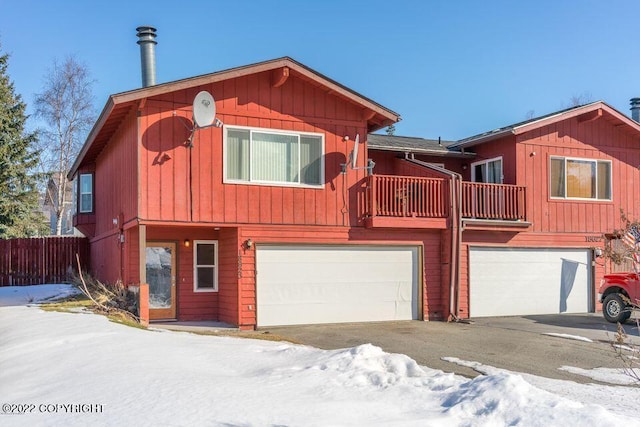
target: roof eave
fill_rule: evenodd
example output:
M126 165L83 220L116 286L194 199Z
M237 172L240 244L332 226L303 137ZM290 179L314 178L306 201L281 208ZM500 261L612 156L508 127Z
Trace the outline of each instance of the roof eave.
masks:
M370 123L368 130L378 130L401 120L401 116L397 113L323 75L288 57L276 59L216 72L208 74L160 84L111 95L88 136L68 175L69 179L73 177L84 160L93 143L116 106L167 93L221 81L285 67L289 67L304 77L319 82L332 91L363 107L367 122Z
M82 163L93 142L113 110L116 104L113 96L110 96L98 119L95 123L88 136L76 159L67 175L67 179L72 180L78 169Z
M450 148L465 148L470 147L501 138L505 136L511 135L515 133L513 128L508 128L506 129L482 135L465 140L449 145Z
M453 151L446 151L426 149L416 148L386 146L376 145L374 146L369 146L368 149L371 150L388 151L406 153L422 154L426 154L441 157L474 157L476 153L469 153Z
M383 117L385 122L390 121L395 123L401 120L401 116L397 113L366 97L288 57L276 59L229 69L207 74L169 82L112 95L116 104L147 98L175 91L213 83L233 78L243 77L249 75L267 71L271 71L283 67L288 67L307 78L312 80L319 81L331 90L367 108ZM380 128L387 126L387 124L379 124Z

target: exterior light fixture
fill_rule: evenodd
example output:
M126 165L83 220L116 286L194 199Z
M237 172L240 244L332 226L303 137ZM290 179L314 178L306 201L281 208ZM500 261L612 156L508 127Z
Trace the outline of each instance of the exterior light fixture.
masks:
M250 249L253 245L253 243L252 239L247 239L245 243L245 246Z
M184 243L184 246L188 248L189 246L190 248L190 241L189 239L185 239L183 245Z

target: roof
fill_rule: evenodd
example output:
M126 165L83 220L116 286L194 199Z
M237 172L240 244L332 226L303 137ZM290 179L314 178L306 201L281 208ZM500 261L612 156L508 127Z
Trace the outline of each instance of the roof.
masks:
M112 95L108 99L99 117L87 138L69 173L69 177L74 176L80 165L86 161L93 161L107 144L124 118L138 102L147 98L181 90L263 72L286 68L289 73L299 78L325 86L337 96L362 106L368 120L372 123L370 130L376 130L402 120L399 114L333 80L298 62L289 57L284 57L275 59L175 81L137 89Z
M369 134L367 140L368 148L376 150L404 152L426 154L438 156L445 156L460 157L466 155L462 151L448 148L456 141L450 141L401 136L376 134Z
M469 147L500 138L509 135L517 135L531 130L537 128L574 117L582 117L583 120L590 120L600 117L606 113L610 121L620 124L626 124L640 132L640 124L636 122L629 117L610 106L603 101L597 101L591 103L572 107L499 128L494 130L475 135L458 141L449 146L453 149Z

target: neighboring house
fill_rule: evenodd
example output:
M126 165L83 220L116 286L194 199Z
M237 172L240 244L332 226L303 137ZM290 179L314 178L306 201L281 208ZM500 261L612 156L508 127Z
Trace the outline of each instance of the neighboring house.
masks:
M56 212L58 204L59 178L59 174L55 172L47 182L47 188L43 197L43 212L49 221L50 235L56 235L56 223L57 217ZM62 212L62 222L61 231L62 235L79 235L80 233L74 229L72 215L73 217L73 185L68 185L66 189L65 203Z
M595 249L603 247L602 234L618 226L619 207L632 215L640 212L629 189L638 184L640 125L600 101L455 142L370 134L400 120L398 114L291 59L284 58L112 95L69 174L80 182L75 226L90 238L93 273L103 281L123 280L126 284L149 283L151 319L216 320L246 328L299 323L462 318L473 316L594 311L594 286L604 269L594 257ZM203 89L213 94L221 127L201 128L191 134L194 97ZM357 134L361 143L355 168L349 164ZM365 168L368 158L376 162L372 174Z
M375 135L369 135L369 156L386 169L375 167L376 174L368 178L373 189L393 185L391 192L399 192L394 176L377 176L378 172L390 175L418 175L416 166L424 166L423 162L437 163L458 174L463 181L432 169L431 176L445 178L447 183L443 188L445 207L453 200L449 225L450 235L442 240L442 246L452 253L451 286L442 285L441 292L448 299L452 315L462 318L501 315L525 315L593 311L597 308L596 291L605 269L604 258L598 258L605 244L603 235L621 227L621 210L631 218L640 218L640 203L635 195L640 189L640 124L603 102L595 102L571 108L454 142L442 142ZM411 208L395 205L390 213L383 210L383 220L404 215L416 227L438 215ZM427 177L400 188L411 193L411 185L426 186ZM391 168L389 160L398 151L407 159L397 159ZM378 209L384 209L393 201L378 202ZM376 217L372 215L371 221L375 225Z

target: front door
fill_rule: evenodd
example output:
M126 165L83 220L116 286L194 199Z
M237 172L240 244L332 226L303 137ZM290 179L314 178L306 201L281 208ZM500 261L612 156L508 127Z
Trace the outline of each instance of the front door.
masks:
M147 242L146 247L146 277L149 288L149 314L150 320L169 319L176 319L176 265L175 261L176 253L176 244L164 242Z

